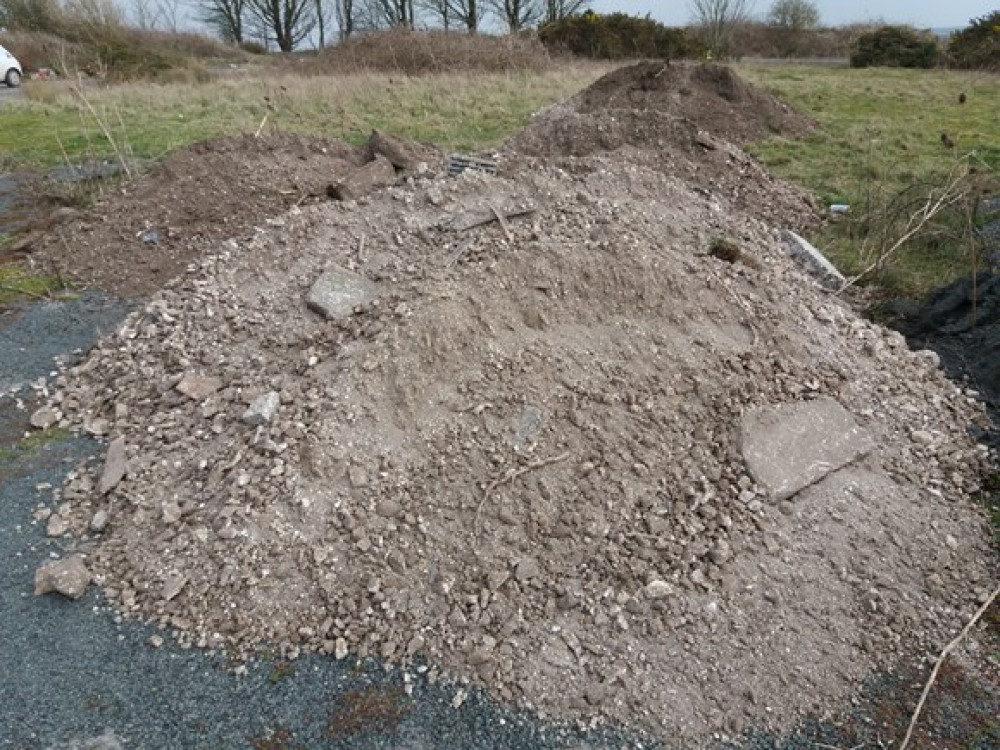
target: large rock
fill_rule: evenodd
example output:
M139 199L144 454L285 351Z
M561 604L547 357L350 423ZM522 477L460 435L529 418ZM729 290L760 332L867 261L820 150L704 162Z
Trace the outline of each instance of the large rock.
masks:
M394 183L396 179L396 171L391 161L377 154L374 159L355 171L339 183L328 186L327 191L329 197L342 201L355 200L377 189Z
M91 581L91 575L84 562L83 555L75 554L66 558L43 565L35 572L35 595L41 595L55 592L72 599L78 599L83 596Z
M824 398L813 401L791 403L750 412L744 417L741 430L742 453L748 469L756 481L778 500L785 499L870 452L874 445L868 433L857 425L850 413L832 399Z
M799 263L826 288L834 290L839 289L846 283L846 279L836 268L821 252L805 239L794 232L787 230L782 234L791 256Z
M126 449L124 437L118 437L109 444L104 467L98 486L98 492L102 495L110 492L123 479L127 472Z
M339 266L332 265L316 280L306 296L306 303L309 308L329 319L343 318L352 314L356 306L374 299L377 294L377 286L367 279Z

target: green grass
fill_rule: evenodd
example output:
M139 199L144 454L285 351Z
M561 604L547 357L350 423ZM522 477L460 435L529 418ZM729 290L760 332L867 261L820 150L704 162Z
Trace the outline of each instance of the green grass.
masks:
M23 266L10 264L12 265L0 265L0 305L6 304L26 298L44 297L64 288L58 279L47 275L34 273Z
M0 153L10 154L22 166L47 166L89 158L115 158L116 150L128 156L155 160L174 149L214 136L272 130L306 133L361 142L372 129L382 129L451 149L476 150L494 146L520 129L537 110L583 88L609 69L605 66L587 64L536 74L447 74L418 77L378 74L302 77L288 74L267 78L242 77L187 84L134 83L110 87L84 87L76 94L73 83L29 82L25 87L28 100L0 109Z
M940 186L959 158L968 155L977 172L971 179L990 189L1000 185L1000 76L978 73L890 69L859 70L816 66L745 66L739 67L739 73L818 121L817 131L801 140L775 139L754 146L749 150L773 171L812 190L824 204L845 203L864 210L867 196L880 196L872 205L883 206L891 197L900 209L918 207L933 186ZM910 242L875 281L903 292L916 294L968 272L973 264L967 222L951 213L938 222L927 241ZM833 224L812 237L846 274L858 273L868 262L857 220ZM952 150L942 144L942 133L946 133L956 146ZM961 106L957 98L964 91L968 101Z
M5 446L0 446L0 460L9 461L19 458L32 456L39 450L49 444L70 438L72 434L69 430L61 427L52 427L41 431L36 431L16 442Z

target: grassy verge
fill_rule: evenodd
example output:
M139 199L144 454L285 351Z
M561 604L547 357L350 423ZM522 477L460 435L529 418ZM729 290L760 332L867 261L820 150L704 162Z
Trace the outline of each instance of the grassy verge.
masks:
M944 212L913 241L906 244L872 280L897 292L918 294L970 271L975 260L975 240L969 226L979 220L970 209L972 192L1000 187L1000 77L979 73L890 69L860 70L827 67L746 65L740 68L741 74L817 120L819 127L813 135L797 141L775 139L750 149L773 171L816 192L823 202L852 204L852 219L830 224L814 238L846 274L856 274L869 265L872 231L884 231L893 221L903 221L964 164L966 155L972 172L962 184L970 200Z
M33 273L22 265L18 264L0 265L0 306L25 298L32 298L45 297L56 291L63 289L61 282L55 277Z
M374 127L456 149L477 150L495 145L524 125L533 112L588 85L609 68L597 64L561 68L539 74L444 74L413 78L379 74L303 77L287 74L262 80L239 77L192 84L128 84L107 88L83 88L89 107L68 83L35 82L25 88L29 100L0 110L0 152L14 153L23 166L37 167L90 158L113 158L116 153L105 132L130 156L156 159L171 150L214 136L273 129L322 135L360 143Z

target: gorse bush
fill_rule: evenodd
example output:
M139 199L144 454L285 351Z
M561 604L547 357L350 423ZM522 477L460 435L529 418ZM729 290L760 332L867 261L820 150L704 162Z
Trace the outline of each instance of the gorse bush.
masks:
M947 52L948 63L954 67L966 69L977 69L1000 70L1000 9L977 19L973 19L968 27L952 34Z
M883 26L861 36L852 47L850 58L851 67L860 68L877 66L911 68L933 68L938 62L938 45L935 36L905 26Z
M645 58L673 58L698 57L704 55L705 47L684 29L668 27L652 19L629 16L623 13L604 15L589 12L579 15L569 16L558 21L543 24L538 30L538 37L546 47L554 52L569 53L582 57L611 60Z

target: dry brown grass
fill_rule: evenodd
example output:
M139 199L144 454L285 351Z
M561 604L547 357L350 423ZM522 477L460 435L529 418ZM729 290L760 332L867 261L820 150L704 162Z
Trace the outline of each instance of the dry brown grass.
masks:
M363 35L327 49L315 56L299 63L297 69L311 74L334 73L381 72L417 75L444 73L479 73L544 72L554 68L554 62L543 45L534 38L518 36L473 35L456 32L394 30Z

